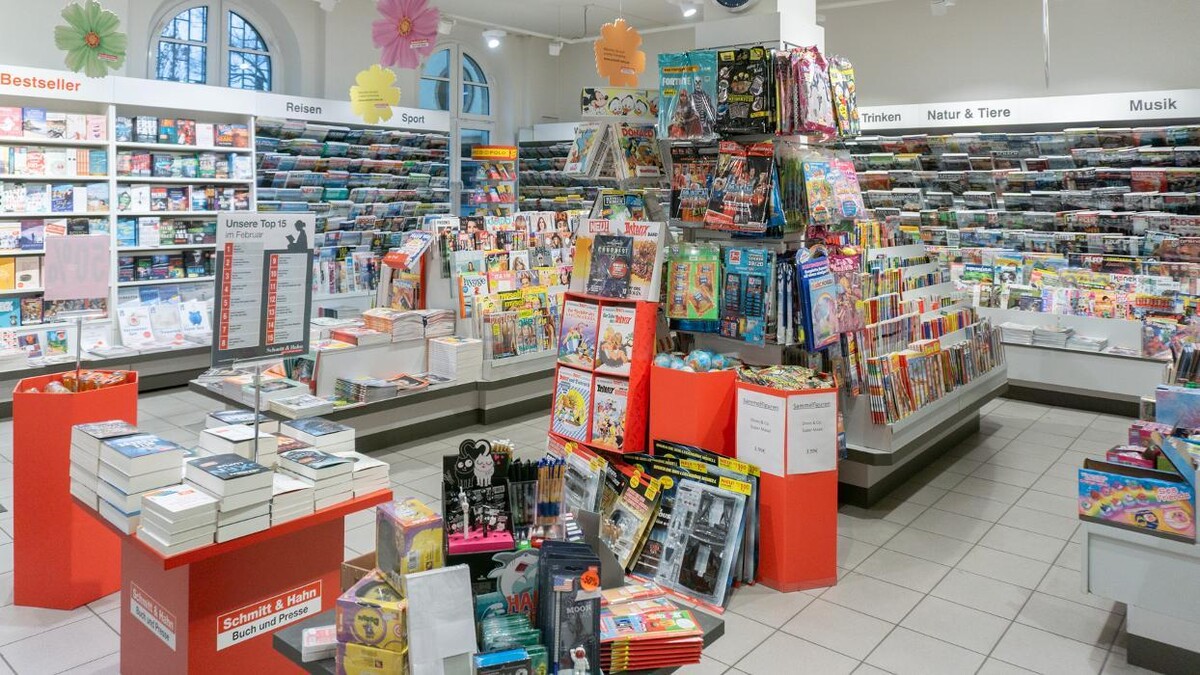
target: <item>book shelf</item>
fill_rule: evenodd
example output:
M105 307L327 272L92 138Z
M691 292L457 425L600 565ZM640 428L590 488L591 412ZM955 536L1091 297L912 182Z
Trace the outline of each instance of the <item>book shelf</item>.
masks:
M616 374L594 364L588 366L575 359L567 362L560 358L555 367L555 385L550 434L566 441L575 441L601 452L631 453L645 452L649 446L647 440L650 387L650 371L654 356L658 302L622 300L569 291L564 294L564 310L561 314L559 332L561 346L567 319L567 303L574 302L597 307L593 349L599 349L603 340L604 308L633 310L632 342L628 374ZM620 449L600 439L601 430L596 427L597 378L610 378L626 384L624 420L623 441ZM573 436L560 432L562 428L558 422L561 416L573 415L579 421L578 397L572 395L581 391L567 388L565 382L569 377L579 377L589 382L590 392L582 395L587 402L583 425L576 424L584 433Z
M256 205L260 212L314 212L317 216L317 248L314 261L314 304L320 307L346 303L361 309L369 308L378 282L379 260L391 242L388 234L418 227L421 216L451 211L448 135L440 132L422 133L358 125L328 124L260 116L256 122L255 160L257 183Z
M481 146L472 147L472 157L460 161L462 188L460 192L459 216L498 216L509 215L517 210L518 164L518 152L515 146Z

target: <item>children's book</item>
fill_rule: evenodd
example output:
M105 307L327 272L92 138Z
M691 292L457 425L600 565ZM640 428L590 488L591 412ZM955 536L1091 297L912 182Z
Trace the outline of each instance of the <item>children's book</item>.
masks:
M601 310L597 305L576 300L568 300L563 304L562 325L558 343L558 361L565 364L588 369L594 368L596 364L598 324Z
M578 175L592 175L608 126L602 123L581 123L576 126L575 138L563 169L564 173Z
M623 375L629 375L633 351L634 332L636 308L617 305L608 305L601 308L596 353L595 371L599 373L609 373Z
M804 318L807 349L816 350L837 342L837 324L836 283L831 273L826 259L818 259L804 264L801 268L801 280L804 293Z
M595 444L616 451L624 450L626 419L628 405L629 383L626 379L607 377L596 375L593 399L591 440Z
M588 441L589 422L592 409L592 374L566 367L560 367L557 372L552 417L552 431L557 434L580 441Z
M616 129L619 149L623 164L621 172L625 178L660 178L663 174L663 165L653 124L643 124L621 123Z

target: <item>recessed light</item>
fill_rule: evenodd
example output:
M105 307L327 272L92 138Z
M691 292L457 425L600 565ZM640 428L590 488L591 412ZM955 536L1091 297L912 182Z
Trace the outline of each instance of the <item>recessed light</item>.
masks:
M486 45L493 50L499 47L503 38L507 35L506 31L495 29L490 29L482 32Z

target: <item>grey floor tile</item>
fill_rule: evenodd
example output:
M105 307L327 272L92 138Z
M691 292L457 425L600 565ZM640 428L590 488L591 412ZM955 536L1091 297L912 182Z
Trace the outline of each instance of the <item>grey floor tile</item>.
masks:
M794 592L784 593L770 588L761 583L740 587L733 595L729 604L728 610L759 622L773 628L780 628L814 600L813 596L802 592Z
M77 622L40 633L0 648L0 655L18 674L57 673L100 659L119 650L119 636L102 620L88 612L89 617ZM64 649L63 645L70 645L70 649Z
M1025 488L972 476L969 476L953 488L955 492L981 497L1009 504L1015 503L1025 492Z
M858 660L865 658L887 635L895 626L891 623L817 598L783 627L783 631Z
M1060 598L1035 591L1015 621L1019 623L1082 642L1096 645L1106 648L1111 646L1122 620L1121 615L1085 606Z
M945 575L951 568L947 566L887 549L879 549L855 568L856 572L927 594Z
M983 662L986 656L899 626L871 654L865 662L897 675L949 675L974 672Z
M958 565L958 569L1030 589L1036 588L1050 567L1050 562L1042 562L1010 553L981 546L977 546L968 553Z
M1010 508L1010 504L958 492L950 492L934 504L935 508L986 521L996 521Z
M780 665L785 663L802 664L812 672L827 675L850 674L858 667L859 661L785 633L777 632L768 638L748 655L737 663L737 668L750 675L779 675Z
M1016 617L1032 593L1029 589L975 574L955 568L931 591L931 595L963 605L981 610L1010 620Z
M955 566L972 547L971 543L910 527L903 530L885 544L884 548L949 566Z
M703 652L711 658L727 665L734 665L761 644L771 635L775 633L775 629L735 613L727 612L724 617L725 621L725 634L706 648Z
M903 627L982 654L988 654L999 640L1011 621L984 612L932 596L926 596L900 624Z
M996 524L980 542L980 545L997 550L1015 554L1044 562L1054 562L1062 551L1064 544L1062 540L1010 527L1005 525Z
M1068 639L1021 624L1013 623L992 653L992 657L1041 673L1051 673L1055 675L1096 675L1100 670L1107 656L1107 649Z
M911 526L931 532L973 543L981 539L986 532L991 527L992 523L942 510L931 508L916 519Z
M879 545L885 542L901 530L904 526L878 518L862 518L846 513L838 513L838 532L842 535L868 544Z
M841 605L892 623L899 622L919 601L924 595L916 591L853 572L851 572L839 580L838 584L825 591L821 596L822 600Z
M1077 518L1071 518L1055 515L1018 506L1014 506L997 522L1028 531L1062 539L1069 539L1078 527L1079 523Z
M837 566L846 569L853 569L877 550L878 546L842 536L837 537Z

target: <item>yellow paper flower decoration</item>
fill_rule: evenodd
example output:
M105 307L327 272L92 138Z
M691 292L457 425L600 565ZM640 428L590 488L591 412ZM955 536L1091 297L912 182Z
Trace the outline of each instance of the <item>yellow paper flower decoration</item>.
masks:
M399 88L392 86L396 79L395 73L377 64L359 72L356 77L356 84L350 87L349 92L352 110L368 124L376 124L390 119L393 114L392 107L399 104L401 93Z
M608 78L610 86L621 87L636 87L638 82L638 74L645 70L646 56L639 48L643 41L638 31L622 18L618 18L615 22L604 25L601 29L601 36L594 46L597 71L600 76Z

